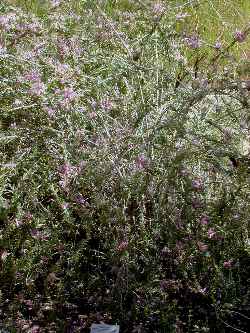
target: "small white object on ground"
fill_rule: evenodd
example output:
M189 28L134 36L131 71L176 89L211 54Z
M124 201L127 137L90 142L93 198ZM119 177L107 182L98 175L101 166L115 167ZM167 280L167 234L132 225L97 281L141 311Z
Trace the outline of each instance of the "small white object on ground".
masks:
M91 333L119 333L119 325L110 325L102 323L100 324L92 324L91 327Z

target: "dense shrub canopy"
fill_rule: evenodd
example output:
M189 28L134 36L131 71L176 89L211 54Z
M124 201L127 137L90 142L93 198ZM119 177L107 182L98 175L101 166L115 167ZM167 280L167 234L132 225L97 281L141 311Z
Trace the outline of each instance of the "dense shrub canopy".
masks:
M0 326L13 332L87 332L91 322L120 323L122 332L226 332L236 329L246 332L249 321L249 215L250 211L249 190L250 167L249 144L249 97L248 62L234 55L238 45L247 41L249 27L243 27L233 30L227 41L214 40L214 44L205 40L185 22L194 3L172 4L148 1L94 1L52 1L37 7L35 11L5 2L0 5L0 244Z

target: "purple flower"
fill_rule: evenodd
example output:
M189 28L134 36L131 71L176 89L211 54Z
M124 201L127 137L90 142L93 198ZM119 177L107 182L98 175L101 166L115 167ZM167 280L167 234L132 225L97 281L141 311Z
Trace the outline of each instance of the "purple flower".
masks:
M92 99L90 102L90 104L91 108L95 111L97 107L97 102L96 101Z
M63 92L63 96L65 100L70 101L74 100L77 95L75 91L74 91L72 87L66 87Z
M207 287L203 288L199 288L199 290L198 291L203 294L207 294L206 293L208 289Z
M0 16L0 26L3 27L7 27L10 20L8 16L4 15L2 16Z
M27 306L29 310L31 310L33 306L33 304L32 300L24 300L24 302L23 303Z
M50 1L52 8L55 8L59 6L61 2L61 0L52 0Z
M63 210L67 210L69 207L70 206L69 203L65 202L61 205L61 206Z
M246 38L246 33L242 31L238 30L237 29L234 33L234 37L235 41L239 42L240 43L244 42Z
M78 194L75 199L76 202L81 205L85 205L87 201L86 200L81 194Z
M136 160L136 165L138 169L145 169L147 167L148 163L148 161L146 157L142 154L138 156Z
M202 42L197 35L191 35L193 36L189 36L184 39L188 47L193 48L191 49L196 49L200 47L202 44Z
M209 217L207 215L203 215L202 217L201 215L200 222L202 225L207 225L209 222Z
M11 24L15 22L16 18L16 14L14 13L8 13L10 14L2 15L0 17L0 27L6 31L10 29L11 28Z
M118 252L123 252L127 250L128 246L128 241L121 241L117 246L116 248Z
M7 53L6 52L6 49L0 42L0 55L3 54Z
M39 73L36 71L32 71L27 73L24 75L24 80L28 82L30 81L34 82L38 82L41 81L41 77Z
M62 177L68 177L73 175L76 171L76 167L72 166L70 163L66 162L66 163L60 166L59 168L59 172Z
M184 19L189 16L191 16L187 13L178 13L176 16L176 20L179 21L183 20Z
M189 170L182 168L180 171L180 175L184 177L188 176L190 174Z
M197 242L198 248L201 252L206 252L208 249L208 245L202 242L199 241Z
M169 285L169 282L168 281L164 279L165 280L161 280L160 283L160 287L163 291L164 290L168 289Z
M45 110L47 113L49 117L51 117L55 116L56 110L49 107L47 108L45 108Z
M38 230L36 229L32 229L31 232L30 232L32 237L36 237L38 233Z
M32 237L37 240L48 240L49 238L49 236L41 231L37 229L32 229L31 232L30 231Z
M202 179L197 178L193 180L191 184L193 189L199 191L203 190L204 186L201 180Z
M194 209L198 209L203 207L203 205L201 201L197 198L193 198L192 201L192 206Z
M62 39L58 39L57 43L57 47L59 55L63 58L70 55L70 47L68 45L67 41L66 41Z
M218 50L222 48L222 43L218 41L217 41L214 46L214 48Z
M161 255L164 256L165 256L170 253L171 253L170 249L169 248L165 246L161 251Z
M69 190L68 186L69 184L68 180L66 179L61 180L59 182L59 186L66 192L70 191Z
M158 16L159 14L159 16L163 14L165 10L165 7L163 3L161 2L157 2L153 4L152 9L153 14Z

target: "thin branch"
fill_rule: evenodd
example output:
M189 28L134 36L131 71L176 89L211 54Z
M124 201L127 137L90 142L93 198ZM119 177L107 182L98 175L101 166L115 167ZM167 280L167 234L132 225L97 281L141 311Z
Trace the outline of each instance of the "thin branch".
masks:
M220 57L229 51L237 42L238 41L234 38L231 42L227 47L225 50L221 50L215 57L213 57L208 65L209 66L214 65L215 62L220 59ZM243 34L247 37L250 32L250 25L249 25L243 30Z
M120 41L123 46L127 52L130 57L132 56L132 51L130 49L129 45L125 42L121 36L121 34L115 29L114 25L108 18L104 11L97 5L96 6L97 8L101 14L105 19L112 30Z
M225 326L230 328L234 330L235 331L243 333L247 333L247 332L240 329L234 327L224 321L220 318L218 318Z

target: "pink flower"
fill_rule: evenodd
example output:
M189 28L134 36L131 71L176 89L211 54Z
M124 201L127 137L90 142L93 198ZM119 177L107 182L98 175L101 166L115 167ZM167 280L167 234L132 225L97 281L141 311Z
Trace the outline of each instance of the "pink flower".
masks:
M95 119L97 117L97 113L95 112L90 112L89 115L90 120L91 119Z
M182 168L180 171L180 175L184 177L188 176L190 174L189 170Z
M40 331L40 327L37 325L35 325L31 327L30 333L39 333Z
M245 41L246 37L246 33L242 31L238 30L237 29L234 33L234 38L237 42L241 43Z
M56 110L49 107L46 107L44 110L46 111L49 117L51 117L55 116L56 112Z
M32 237L37 240L41 240L45 241L46 239L46 242L49 238L49 236L41 231L37 229L32 229L31 232L30 231Z
M117 246L117 251L122 252L126 251L128 247L128 241L121 241Z
M67 210L69 207L69 203L65 202L61 205L61 206L63 210Z
M27 212L24 217L29 223L33 218L33 214L32 214L29 212Z
M21 227L23 225L23 221L18 219L15 219L15 223L17 228Z
M201 252L206 252L208 249L208 245L202 242L198 241L197 243L198 247Z
M31 85L31 87L29 91L30 94L36 96L41 96L45 91L45 87L44 83L40 82L42 81L36 81L38 82L33 82Z
M5 250L4 249L1 253L0 258L2 261L5 261L10 254L11 253L9 253Z
M49 260L49 257L45 256L41 256L41 263L44 264L48 264Z
M207 234L209 239L216 239L217 237L216 236L216 232L213 228L209 228Z
M113 104L111 100L107 99L103 99L102 101L101 99L100 105L103 110L108 111L112 110L113 106Z
M184 248L184 243L181 241L176 241L176 249L181 250Z
M231 259L227 261L226 260L223 264L223 267L228 269L232 268L233 260Z

